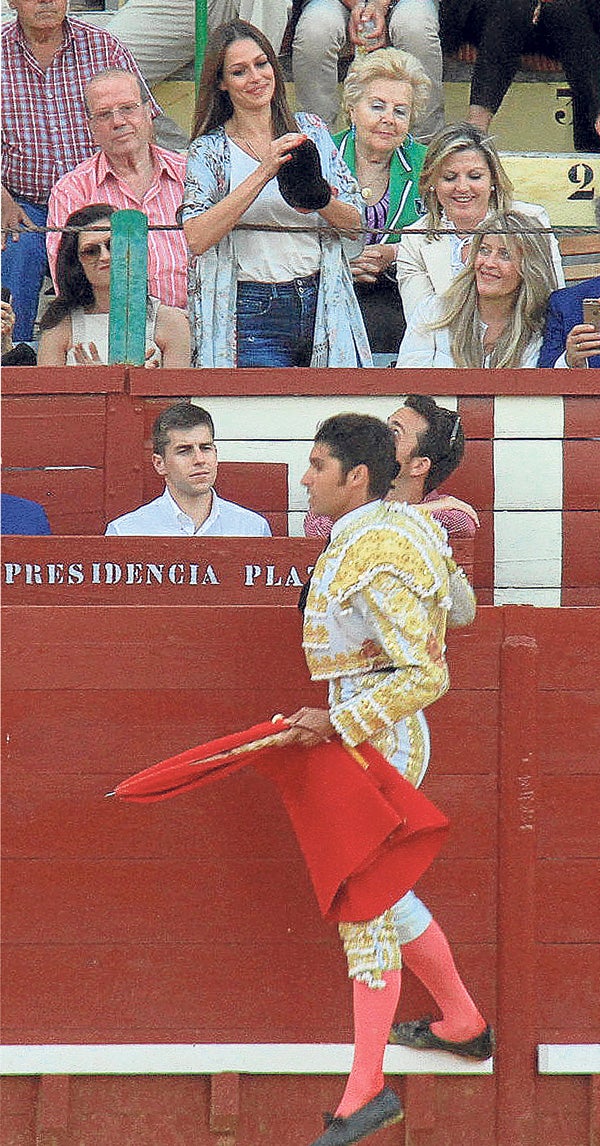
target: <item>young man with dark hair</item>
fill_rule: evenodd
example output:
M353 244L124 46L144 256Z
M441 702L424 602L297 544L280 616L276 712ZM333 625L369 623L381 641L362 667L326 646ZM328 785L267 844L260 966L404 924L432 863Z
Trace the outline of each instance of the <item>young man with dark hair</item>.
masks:
M165 490L161 496L109 523L105 532L109 535L157 536L271 536L270 526L263 516L218 497L214 489L217 472L217 448L214 441L214 423L207 410L187 402L180 402L162 412L155 421L153 428L153 465L157 473L165 479Z
M312 679L329 681L329 710L302 708L287 719L291 726L279 743L317 744L338 735L350 749L368 740L414 787L420 784L429 760L429 736L422 709L445 693L449 684L444 648L446 624L468 624L475 614L472 590L453 562L442 530L423 509L383 499L398 467L393 431L378 419L350 414L330 418L319 428L302 483L308 491L311 511L332 518L331 541L316 562L306 601L302 642ZM402 960L420 978L441 1009L442 1019L432 1025L422 1020L393 1027L391 1041L451 1051L469 1057L485 1059L493 1052L493 1035L459 977L447 940L425 905L411 891L372 921L339 924L353 986L355 1049L352 1070L335 1116L326 1116L326 1131L311 1146L346 1146L403 1117L400 1101L383 1080L383 1059L399 998Z
M161 412L155 420L152 429L152 437L153 453L164 457L171 429L175 431L193 429L200 426L207 426L210 437L214 442L215 432L214 422L209 412L200 406L187 402L179 402Z
M429 494L450 475L459 466L464 454L464 435L459 414L438 406L431 396L414 394L407 397L404 404L404 409L412 410L425 424L424 428L415 428L418 456L425 458L430 463L424 478L423 489L424 494ZM390 423L392 427L395 414L391 416Z
M442 524L449 536L473 537L478 524L477 514L469 504L451 496L438 494L437 486L447 479L459 465L464 453L464 437L460 417L457 413L438 406L432 397L419 395L408 395L404 405L391 415L388 421L396 442L396 458L399 468L391 488L386 495L388 499L411 504L420 504ZM312 510L305 516L304 527L305 536L329 537L332 522L328 517L316 514Z

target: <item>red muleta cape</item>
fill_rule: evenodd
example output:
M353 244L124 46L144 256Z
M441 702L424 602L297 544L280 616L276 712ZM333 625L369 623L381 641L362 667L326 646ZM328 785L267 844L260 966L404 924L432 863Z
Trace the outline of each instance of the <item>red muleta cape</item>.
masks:
M411 785L367 742L352 750L337 737L311 748L300 746L278 747L277 734L288 729L283 720L274 720L194 748L145 769L119 784L113 795L128 801L149 802L165 799L203 785L250 764L274 783L284 804L304 856L322 915L329 921L359 922L379 915L411 889L436 856L449 832L449 820L420 792Z

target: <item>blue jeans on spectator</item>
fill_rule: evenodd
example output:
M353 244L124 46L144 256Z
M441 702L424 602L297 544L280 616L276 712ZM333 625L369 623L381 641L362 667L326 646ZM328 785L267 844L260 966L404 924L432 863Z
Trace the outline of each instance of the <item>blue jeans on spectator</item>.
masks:
M237 293L237 367L293 367L310 365L312 353L319 274L282 283L238 282Z
M39 296L44 276L48 273L45 233L21 230L18 241L14 241L10 235L6 235L6 245L2 255L2 285L9 288L12 298L12 306L16 316L16 321L13 333L13 342L32 341L34 324L37 313ZM31 203L19 198L15 199L24 209L27 215L36 226L45 227L47 219L47 207Z

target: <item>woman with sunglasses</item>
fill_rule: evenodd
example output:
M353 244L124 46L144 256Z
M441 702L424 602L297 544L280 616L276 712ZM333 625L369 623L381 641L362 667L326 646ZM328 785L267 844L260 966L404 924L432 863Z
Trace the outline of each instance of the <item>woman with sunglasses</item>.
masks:
M49 366L74 365L102 365L108 363L110 288L110 218L116 208L106 204L93 204L71 214L66 221L67 230L62 234L59 246L56 269L57 296L46 310L40 323L41 332L38 350L38 365ZM190 365L190 337L187 316L182 310L164 305L157 299L149 296L147 300L146 331L146 367L182 368Z

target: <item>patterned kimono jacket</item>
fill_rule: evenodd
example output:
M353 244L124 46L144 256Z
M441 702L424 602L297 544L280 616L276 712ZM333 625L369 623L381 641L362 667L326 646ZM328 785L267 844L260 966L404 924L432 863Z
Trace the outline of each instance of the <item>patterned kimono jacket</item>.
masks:
M360 309L353 288L349 260L357 256L363 248L364 240L343 238L324 224L319 234L321 253L320 275L311 366L355 367L372 365L371 353ZM236 365L236 308L237 270L233 237L231 232L202 255L191 259L188 272L189 311L192 334L192 365L199 367L232 367ZM193 141L189 149L184 200L180 211L183 221L196 217L229 194L231 163L228 139L224 130L220 128ZM317 116L298 112L296 119L299 131L304 132L317 144L324 178L337 189L340 202L351 203L362 214L363 204L356 181L341 158L325 126ZM299 226L307 216L299 215Z

